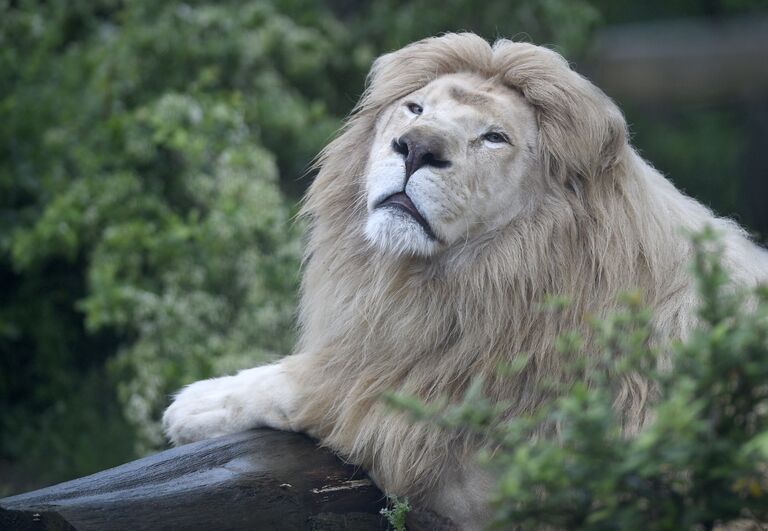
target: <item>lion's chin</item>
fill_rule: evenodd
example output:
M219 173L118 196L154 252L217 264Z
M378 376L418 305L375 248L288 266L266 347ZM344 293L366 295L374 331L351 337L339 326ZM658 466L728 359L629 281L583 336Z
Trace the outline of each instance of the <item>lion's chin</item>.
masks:
M379 208L370 213L365 228L366 239L376 248L388 254L426 256L431 256L439 250L439 242L425 231L423 227L411 216L401 210L390 208Z

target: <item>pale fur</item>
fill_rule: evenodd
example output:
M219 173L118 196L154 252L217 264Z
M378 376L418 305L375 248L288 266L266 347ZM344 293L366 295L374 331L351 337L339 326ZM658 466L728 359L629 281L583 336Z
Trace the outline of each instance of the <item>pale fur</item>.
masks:
M768 279L768 257L734 222L715 217L710 210L678 191L629 146L625 120L615 104L597 88L570 69L566 61L554 51L528 44L501 40L492 45L472 34L450 34L416 43L378 59L372 68L367 89L339 136L323 151L318 162L319 172L302 208L310 224L302 289L300 354L280 362L295 387L287 408L290 421L278 426L310 432L350 461L364 466L387 492L409 496L455 518L462 527L473 528L488 517L483 501L490 482L472 466L472 454L482 442L463 434L448 434L428 424L414 424L405 414L393 412L380 399L383 392L397 391L429 400L460 397L474 377L483 377L489 398L513 403L509 416L535 410L548 396L541 380L561 374L563 362L553 346L559 334L576 328L586 336L584 355L590 355L592 338L584 320L589 316L603 316L617 308L617 295L638 288L653 313L653 345L660 347L687 334L694 322L695 298L688 269L692 251L686 233L710 224L721 234L728 269L738 283L749 286ZM477 234L430 257L383 252L364 238L368 214L363 178L377 118L388 106L443 75L465 71L498 81L520 93L535 111L538 130L537 157L546 191L536 209L495 230ZM648 417L653 384L638 377L625 377L616 404L628 432L638 430ZM178 442L247 427L243 420L189 437L178 437L180 426L192 421L189 416L166 414L168 436ZM497 365L522 353L531 355L528 364L515 378L497 376ZM566 295L573 304L557 313L536 311L547 295ZM195 384L178 395L177 402L206 402L206 396L193 392ZM267 385L249 379L254 398ZM270 425L254 414L249 425Z

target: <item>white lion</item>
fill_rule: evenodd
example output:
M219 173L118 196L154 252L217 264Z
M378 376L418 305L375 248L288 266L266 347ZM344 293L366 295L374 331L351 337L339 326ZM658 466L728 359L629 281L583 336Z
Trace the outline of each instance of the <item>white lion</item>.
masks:
M278 363L192 384L181 391L165 414L163 425L176 445L260 426L307 432L354 463L364 466L383 490L410 498L452 519L463 529L477 529L489 520L487 497L494 479L472 462L477 442L461 434L448 434L389 410L379 396L393 390L428 399L461 397L473 377L483 376L488 396L515 404L509 415L533 410L546 398L540 382L562 369L553 341L562 332L578 328L586 334L584 353L589 355L591 338L584 317L605 315L617 307L617 295L638 287L653 313L654 345L685 336L693 324L695 299L687 269L693 251L684 232L712 225L723 238L725 264L737 282L750 286L768 278L768 254L749 241L743 230L678 191L629 146L625 120L616 105L553 50L501 39L492 46L473 34L450 34L418 42L378 59L372 67L367 90L338 137L321 154L318 175L303 206L311 226L303 284L298 352ZM629 433L645 423L652 382L626 377L616 406ZM512 379L497 376L497 364L522 352L532 354L524 370ZM574 303L565 311L542 314L532 310L548 293L568 296Z

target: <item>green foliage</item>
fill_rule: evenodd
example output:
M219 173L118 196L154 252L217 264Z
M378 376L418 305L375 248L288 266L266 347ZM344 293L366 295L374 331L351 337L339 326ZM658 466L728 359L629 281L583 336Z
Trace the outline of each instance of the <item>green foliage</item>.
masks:
M657 371L657 354L648 349L649 315L636 295L627 296L624 311L604 321L594 323L600 339L597 354L572 366L573 385L559 387L559 397L531 416L502 422L503 405L489 403L482 395L481 386L476 384L459 405L426 406L400 396L390 400L422 419L452 429L471 429L489 438L496 451L485 455L486 462L501 471L495 501L495 527L535 529L545 526L593 530L616 529L707 529L739 519L763 521L768 520L768 349L768 289L764 286L747 293L731 285L720 263L720 249L710 230L694 237L696 252L694 272L701 301L699 307L700 323L685 341L672 346L671 366ZM616 377L606 375L641 374L658 382L658 397L654 408L655 418L637 435L622 434L621 418L613 411ZM558 426L556 438L531 438L531 433L543 426Z
M499 37L513 37L519 40L530 40L555 46L561 53L572 54L581 50L587 44L592 30L600 20L599 12L586 0L524 0L512 3L499 1L484 2L480 10L476 3L462 0L376 0L358 17L354 17L356 32L366 35L366 39L376 44L379 49L396 49L410 42L446 31L472 31L491 39Z
M5 301L0 316L0 433L0 457L32 461L50 454L72 466L50 467L50 458L41 458L40 478L92 471L162 444L157 421L170 393L187 382L252 365L292 350L300 231L291 218L295 210L281 190L280 172L295 179L339 123L328 107L339 99L327 80L357 68L338 61L334 52L346 43L345 32L320 12L313 27L301 25L269 3L230 3L76 2L67 4L30 1L0 5L0 96L0 273ZM87 456L93 449L82 438L102 438L113 431L126 441L98 451L112 460ZM74 437L79 413L89 420L87 435ZM103 381L99 386L82 384L90 378ZM100 407L118 401L121 409Z
M388 496L387 499L388 503L388 507L381 509L381 513L387 520L389 524L394 531L406 531L406 525L405 525L407 513L412 509L407 498L399 498L396 496Z

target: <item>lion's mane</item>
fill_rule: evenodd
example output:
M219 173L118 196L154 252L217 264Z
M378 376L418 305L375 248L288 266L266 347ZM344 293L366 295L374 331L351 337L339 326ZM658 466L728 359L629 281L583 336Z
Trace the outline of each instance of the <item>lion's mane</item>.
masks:
M653 313L653 344L660 345L685 335L695 321L692 312L695 301L687 269L692 250L683 230L712 225L724 236L726 264L741 283L753 284L768 272L765 255L730 221L716 218L708 209L680 193L629 146L626 122L616 105L596 87L572 70L556 52L529 44L500 40L492 46L473 34L450 34L418 42L377 59L372 69L365 92L338 137L320 155L317 175L302 209L310 224L302 296L300 354L293 362L307 396L299 423L329 446L370 470L381 486L390 492L418 497L449 469L467 461L477 442L458 434L449 436L430 425L413 423L403 414L392 413L379 397L390 389L432 400L444 395L457 400L474 377L484 377L489 397L514 403L510 415L531 411L547 398L541 381L560 373L563 364L554 347L556 336L574 328L585 334L585 354L589 353L591 337L584 319L612 312L620 294L637 287ZM376 119L382 109L441 75L456 72L471 72L496 79L520 92L535 109L539 130L539 159L548 191L536 213L429 259L388 256L372 248L362 236L366 217L364 173ZM646 420L653 384L638 377L624 377L616 406L628 431L637 430ZM531 355L526 367L513 378L498 378L497 364L522 353ZM569 297L573 304L566 310L543 313L535 310L549 293Z

